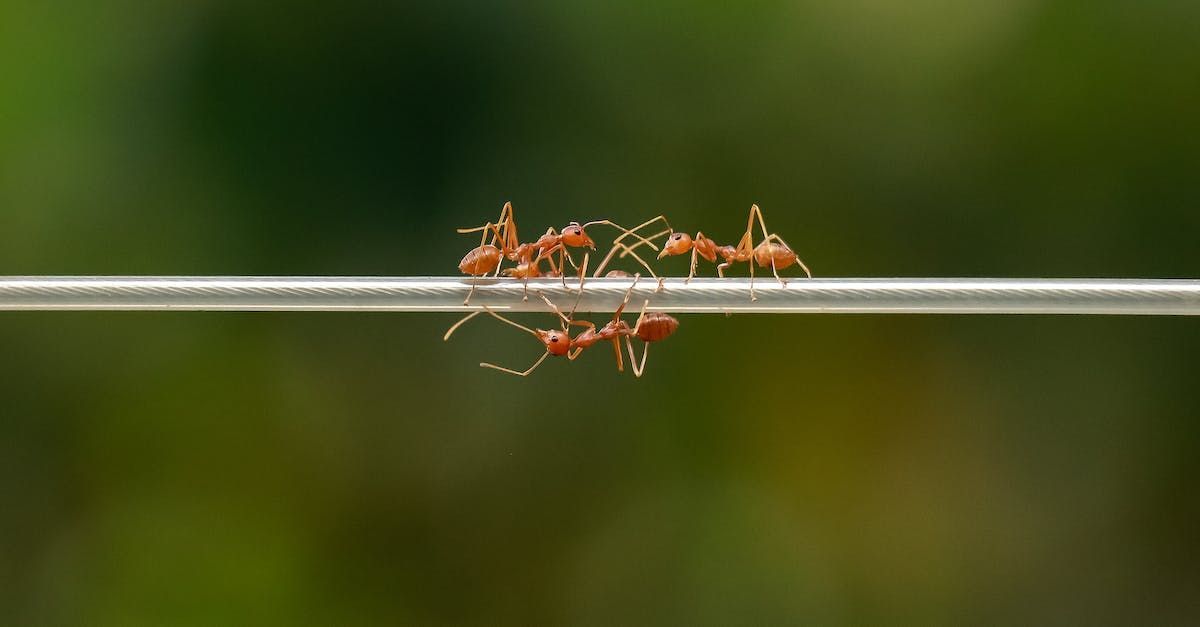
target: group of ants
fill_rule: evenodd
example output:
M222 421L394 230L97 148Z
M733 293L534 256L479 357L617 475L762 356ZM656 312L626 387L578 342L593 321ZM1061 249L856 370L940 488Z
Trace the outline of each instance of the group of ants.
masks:
M459 265L461 272L473 278L464 305L469 304L479 277L504 275L522 280L525 288L524 299L528 300L528 279L544 277L561 278L566 289L566 264L570 264L578 278L577 298L568 315L538 290L538 295L558 317L561 329L557 330L532 329L511 320L485 306L459 320L443 336L446 341L464 323L483 312L534 336L544 345L545 352L524 372L484 362L480 366L519 376L528 376L550 356L564 356L573 361L586 349L600 342L611 341L619 372L625 370L620 344L623 337L636 378L643 374L650 343L664 340L678 330L678 319L662 312L646 312L649 300L644 301L636 323L631 328L621 317L641 276L637 274L611 320L598 329L593 322L573 319L582 294L591 251L597 247L585 229L603 224L621 232L591 277L629 277L629 273L619 270L603 272L616 255L633 257L658 283L657 290L662 291L663 281L636 251L642 245L659 252L657 258L691 253L690 271L685 284L695 276L699 256L716 264L718 257L724 261L717 266L718 276L724 278L724 271L735 263L748 263L750 271L750 299L757 300L754 288L754 266L769 267L780 284L787 286L778 271L797 264L810 279L811 271L781 237L767 231L761 210L756 204L751 207L745 232L737 245L720 245L700 232L693 236L672 229L664 216L659 215L629 230L607 219L583 223L571 222L560 231L550 228L534 242L520 243L512 203L505 203L497 220L478 227L457 229L462 234L481 232L480 244L465 255ZM571 247L585 249L582 263L576 264L570 252ZM660 222L666 229L646 236L637 233ZM636 358L632 340L635 336L645 344L640 359ZM756 220L764 237L758 244L754 243L753 231ZM650 240L667 235L661 250ZM571 338L570 326L581 326L586 328ZM505 261L513 263L512 267L502 268Z

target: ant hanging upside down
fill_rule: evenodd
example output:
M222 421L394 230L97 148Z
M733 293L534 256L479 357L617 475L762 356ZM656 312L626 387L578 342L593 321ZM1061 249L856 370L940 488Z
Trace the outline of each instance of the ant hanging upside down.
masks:
M613 345L618 371L623 371L623 361L619 343L623 337L636 378L643 374L648 353L649 344L666 339L676 331L679 325L678 320L668 314L660 312L646 312L648 300L644 301L639 317L632 328L620 318L640 277L635 274L633 283L627 291L621 305L617 308L611 321L598 328L591 322L573 319L582 294L578 296L570 314L565 314L543 294L538 294L560 319L561 330L532 329L508 319L485 306L484 312L512 326L532 335L543 344L545 351L526 371L519 371L484 362L480 366L519 376L527 376L540 366L547 357L564 355L573 362L584 350L600 342L611 341ZM446 341L465 322L481 312L474 312L453 325L442 338ZM645 345L640 361L636 358L632 343L632 336L642 340ZM582 326L587 328L572 339L569 334L569 326Z

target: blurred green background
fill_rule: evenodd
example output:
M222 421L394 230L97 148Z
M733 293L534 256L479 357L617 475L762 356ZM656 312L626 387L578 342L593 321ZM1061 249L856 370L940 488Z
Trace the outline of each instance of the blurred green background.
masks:
M4 313L0 328L0 625L659 624L1193 624L1200 621L1198 323L1164 318L819 316L683 316L680 332L653 352L646 378L616 374L608 350L546 365L528 381L478 369L481 359L524 368L541 350L518 331L482 321L441 342L455 315L317 314ZM452 229L490 219L512 200L525 233L599 216L630 224L663 212L680 228L734 242L752 201L820 276L1049 276L1192 277L1200 274L1200 4L1015 0L690 3L264 3L103 1L0 4L0 272L7 274L451 274L472 242ZM685 257L661 263L670 275L686 273Z

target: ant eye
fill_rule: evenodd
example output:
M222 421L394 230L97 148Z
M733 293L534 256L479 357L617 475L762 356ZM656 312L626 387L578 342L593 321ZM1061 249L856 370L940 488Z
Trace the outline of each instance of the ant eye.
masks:
M558 338L556 337L551 337L550 340L552 343L556 343L558 342Z
M675 240L680 240L682 237L682 235L680 234L676 234L674 237Z

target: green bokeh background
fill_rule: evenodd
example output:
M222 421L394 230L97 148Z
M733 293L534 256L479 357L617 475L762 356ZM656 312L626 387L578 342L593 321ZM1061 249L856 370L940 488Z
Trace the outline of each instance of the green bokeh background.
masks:
M481 321L442 343L451 315L318 314L4 313L0 328L0 625L659 624L1195 624L1200 618L1200 401L1197 396L1200 327L1190 319L1037 317L683 316L679 333L653 352L647 377L618 376L605 349L520 380L477 368L482 359L523 367L541 350L516 331ZM450 274L471 243L452 229L490 219L513 200L525 232L601 216L629 224L665 212L678 227L736 241L752 201L820 276L1051 276L1190 277L1200 275L1200 3L1180 2L720 2L338 3L146 2L0 3L0 272L7 274ZM667 273L684 274L686 258L663 261Z

